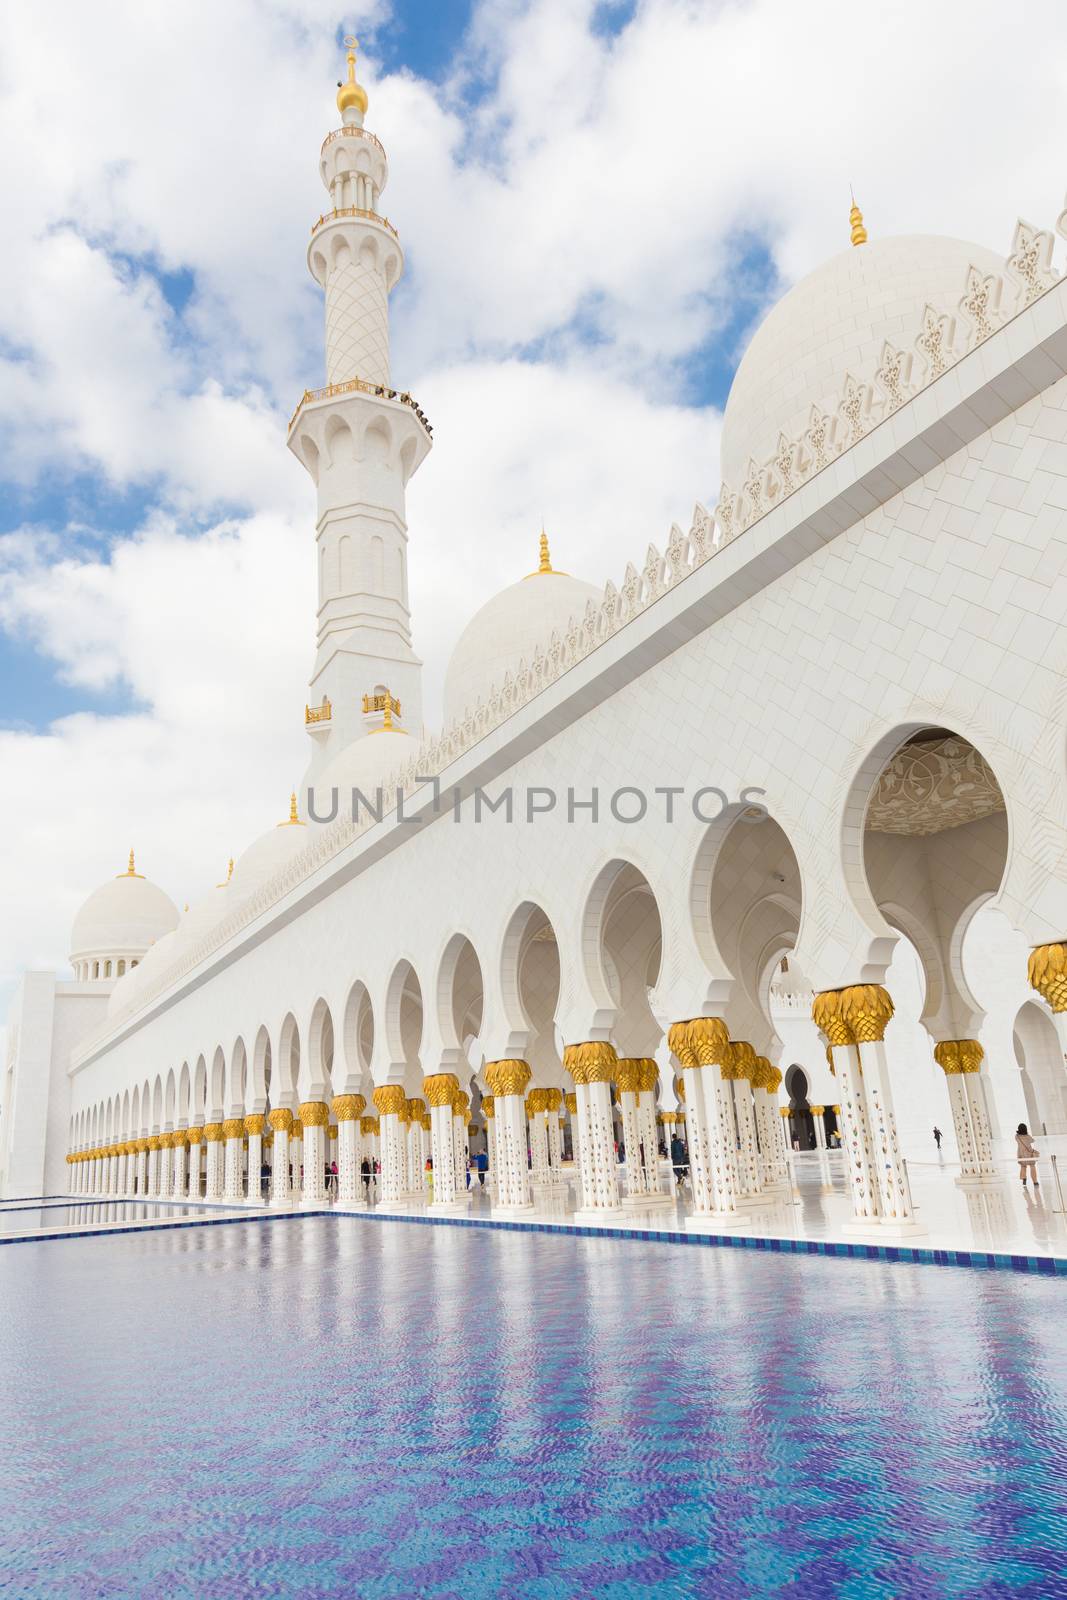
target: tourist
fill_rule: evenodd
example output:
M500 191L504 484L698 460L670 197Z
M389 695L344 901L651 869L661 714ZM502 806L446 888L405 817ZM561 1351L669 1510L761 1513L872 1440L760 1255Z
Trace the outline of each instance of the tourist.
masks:
M269 1164L264 1160L261 1165L260 1174L261 1194L265 1195L268 1191L269 1187L271 1172Z
M1025 1187L1027 1183L1028 1169L1035 1188L1040 1186L1036 1171L1036 1163L1039 1153L1025 1123L1020 1123L1017 1129L1016 1140L1021 1182Z
M329 1165L329 1182L328 1187L332 1187L333 1192L336 1197L338 1189L339 1170L337 1160L332 1160Z
M484 1188L489 1163L487 1151L483 1149L479 1151L476 1158L476 1162L479 1178L480 1187Z
M469 1153L466 1159L466 1187L468 1190L471 1186L472 1177L471 1168L472 1165Z
M363 1156L361 1163L361 1175L365 1193L365 1199L369 1199L369 1191L371 1176L371 1165L367 1156Z
M682 1188L688 1175L688 1161L686 1148L679 1136L674 1134L671 1140L671 1158L677 1186Z
M939 1127L935 1125L933 1129L933 1136L937 1150L940 1152L943 1135Z

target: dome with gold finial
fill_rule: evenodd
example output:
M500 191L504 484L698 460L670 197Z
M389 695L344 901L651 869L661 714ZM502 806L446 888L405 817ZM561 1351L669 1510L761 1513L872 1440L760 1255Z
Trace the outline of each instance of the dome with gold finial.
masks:
M139 961L151 945L174 928L178 920L177 910L166 894L136 870L135 855L131 848L126 870L104 883L89 896L76 915L72 928L70 960L78 971L89 977L117 977L119 961L125 970L131 961Z
M446 726L475 710L478 702L487 700L493 688L501 686L508 671L514 673L524 659L529 665L538 647L546 652L553 630L562 636L572 618L580 623L590 599L598 605L603 595L595 587L553 567L546 533L541 529L538 568L491 598L473 617L460 636L447 667L444 689L444 717Z
M351 36L346 36L348 76L346 81L339 84L336 99L337 107L345 123L355 122L360 126L368 108L368 98L365 88L356 80L356 55L358 40Z
M296 791L289 796L288 815L252 842L238 858L230 888L239 901L254 893L276 872L283 868L307 846L308 830L304 819L300 816Z
M984 246L948 237L917 235L869 239L863 216L853 197L849 218L850 246L803 278L774 305L755 332L734 376L725 412L720 447L721 479L736 492L744 485L750 460L761 466L775 453L780 435L794 440L808 428L813 405L833 416L847 375L871 383L886 342L911 353L926 305L954 314L964 293L968 268L973 264L984 275L1003 272L1003 258Z

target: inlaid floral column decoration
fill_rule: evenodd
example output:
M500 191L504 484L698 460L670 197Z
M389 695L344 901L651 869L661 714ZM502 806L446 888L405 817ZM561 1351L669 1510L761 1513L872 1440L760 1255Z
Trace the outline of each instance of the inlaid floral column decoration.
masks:
M426 1166L427 1152L424 1131L424 1120L427 1108L425 1102L420 1097L410 1097L407 1103L409 1115L408 1136L409 1184L412 1195L421 1200L428 1200Z
M223 1198L225 1172L224 1167L224 1124L220 1122L204 1124L204 1136L207 1147L207 1185L206 1199L211 1200L219 1200Z
M455 1163L452 1104L459 1089L457 1078L451 1073L435 1073L423 1078L423 1094L429 1107L431 1130L431 1157L433 1164L433 1196L431 1204L434 1209L452 1208L456 1200Z
M468 1093L457 1089L452 1105L453 1121L454 1161L456 1197L466 1205L468 1199L466 1181L469 1159L469 1115L470 1101Z
M544 1090L546 1101L546 1123L548 1146L548 1161L549 1183L554 1187L559 1188L565 1184L563 1169L561 1115L563 1104L563 1091L555 1086Z
M766 1185L789 1185L790 1179L782 1121L778 1113L777 1094L782 1082L782 1074L765 1056L757 1057L759 1071L757 1080L753 1080L753 1089L757 1115L757 1125L760 1135L764 1181Z
M161 1145L161 1136L157 1133L149 1136L148 1143L149 1158L148 1165L148 1193L150 1197L158 1199L160 1195ZM101 1190L105 1186L101 1182Z
M274 1136L272 1166L271 1204L275 1207L289 1207L292 1202L292 1194L290 1174L290 1141L293 1124L293 1114L289 1108L275 1107L268 1113L268 1121Z
M581 1164L581 1145L578 1133L577 1110L577 1094L573 1091L565 1091L563 1098L570 1122L572 1158L578 1179L580 1194L582 1191Z
M669 1047L683 1068L686 1110L690 1130L690 1169L693 1181L695 1217L687 1220L687 1226L701 1227L701 1217L727 1221L733 1227L748 1226L748 1219L739 1210L740 1183L731 1073L738 1069L725 1022L720 1018L701 1017L674 1024L668 1034Z
M336 1120L338 1131L338 1202L349 1207L363 1207L366 1203L361 1177L361 1117L367 1103L362 1094L348 1094L334 1097L331 1103L332 1114Z
M830 990L814 995L811 1017L826 1039L828 1064L842 1090L839 1126L849 1179L854 1224L875 1223L880 1214L879 1188L875 1174L874 1150L864 1097L861 1064L854 1034L842 1006L843 990Z
M258 1202L261 1198L261 1172L263 1161L263 1138L266 1121L262 1114L252 1113L244 1116L243 1125L248 1141L248 1150L247 1201Z
M984 1049L976 1039L942 1041L934 1045L934 1058L945 1074L960 1160L960 1182L985 1183L998 1177L992 1161L992 1141L981 1071Z
M237 1202L241 1197L241 1169L242 1143L244 1135L244 1117L232 1117L224 1120L222 1127L224 1146L224 1175L223 1194L225 1199L231 1202Z
M530 1155L531 1183L540 1188L546 1188L550 1183L548 1130L547 1125L548 1089L534 1087L526 1095L526 1110Z
M893 1014L893 1002L887 991L880 985L853 985L840 992L841 1015L854 1036L862 1070L863 1088L879 1187L879 1203L883 1227L911 1233L923 1231L915 1218L896 1128L885 1042L885 1030Z
M306 1207L321 1208L326 1202L325 1170L326 1156L326 1132L329 1122L329 1107L325 1102L316 1100L301 1103L299 1107L299 1118L304 1134L304 1175L302 1195L302 1204Z
M401 1119L401 1113L406 1114L406 1095L402 1085L388 1084L376 1088L373 1095L374 1104L379 1114L381 1161L379 1204L395 1206L403 1199L406 1179L406 1159Z
M613 1046L605 1041L587 1041L565 1046L563 1065L575 1084L578 1138L581 1151L582 1208L576 1216L589 1215L597 1217L620 1209L611 1097L611 1086L617 1067L617 1057Z
M498 1168L495 1114L495 1099L492 1094L484 1093L481 1098L481 1109L486 1121L487 1150L488 1158L487 1187L493 1200L498 1201L498 1189L497 1182Z
M753 1079L759 1076L758 1058L753 1046L748 1041L733 1041L733 1061L730 1073L738 1140L739 1198L744 1202L754 1202L763 1198L763 1178L758 1147L755 1115ZM727 1069L723 1068L723 1076L727 1076Z
M196 1200L200 1198L201 1153L201 1146L203 1138L203 1126L192 1126L187 1130L188 1152L187 1192L189 1199Z
M620 1058L617 1064L616 1083L622 1117L628 1199L641 1204L660 1194L653 1091L658 1077L657 1063L651 1058ZM647 1099L649 1110L642 1102Z
M531 1069L523 1059L505 1058L487 1064L485 1071L486 1083L492 1094L495 1111L498 1209L505 1212L530 1210L531 1206L529 1175L527 1161L527 1140L524 1095L531 1076Z

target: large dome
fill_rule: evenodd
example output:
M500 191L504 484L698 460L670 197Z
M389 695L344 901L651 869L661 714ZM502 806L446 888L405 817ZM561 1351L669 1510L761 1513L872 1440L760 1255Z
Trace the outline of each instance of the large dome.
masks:
M178 910L163 891L135 871L132 851L128 871L104 883L89 896L75 917L71 935L71 961L95 957L139 958L155 941L171 931L178 922Z
M303 798L310 820L323 819L327 821L352 819L352 789L359 789L370 805L376 807L376 791L411 758L416 745L410 736L394 728L390 730L378 730L355 739L336 756L310 785L314 795L314 806L308 806L308 785L305 781ZM333 788L337 790L337 818L331 817ZM382 797L385 810L390 809L390 796L387 791Z
M582 619L589 599L599 604L603 594L592 585L549 567L546 540L543 544L541 570L499 592L477 612L462 633L450 659L444 685L444 726L460 721L502 683L507 672L515 672L523 659L529 664L538 646L546 650L552 631L562 634L571 619Z
M232 885L240 900L244 900L257 891L267 880L284 867L307 846L308 838L307 827L297 814L297 803L295 793L291 800L290 817L255 840L238 859Z
M736 373L726 406L721 445L722 480L735 492L743 485L750 457L762 464L774 451L780 432L793 439L806 429L813 403L828 411L836 405L846 373L868 382L877 368L885 340L910 351L926 305L955 313L965 292L967 269L972 264L984 274L1004 272L1004 259L981 245L935 235L880 239L853 247L828 261L794 286L772 309L754 335Z

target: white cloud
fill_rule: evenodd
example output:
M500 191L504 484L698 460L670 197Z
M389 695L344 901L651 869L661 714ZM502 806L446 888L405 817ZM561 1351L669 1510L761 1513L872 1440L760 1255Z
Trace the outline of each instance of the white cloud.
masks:
M321 380L321 304L302 260L309 224L325 203L316 172L320 139L334 123L335 13L320 0L227 1L10 7L0 94L0 205L8 225L0 265L0 475L48 487L78 468L153 490L156 505L137 534L87 546L68 529L31 526L0 547L0 626L33 639L67 682L91 689L123 684L143 709L135 715L68 717L44 734L0 733L5 775L0 798L5 899L0 975L23 962L61 959L76 903L137 842L145 866L182 902L216 879L228 854L275 820L305 757L301 712L313 641L313 493L284 447L284 419L302 388ZM389 26L383 0L346 19L366 38L371 117L392 162L385 207L405 241L409 271L394 300L394 368L434 420L436 447L410 492L412 598L431 702L460 625L496 588L529 570L543 513L558 564L595 580L613 577L716 488L718 414L686 397L684 366L723 325L736 290L740 239L762 236L786 282L845 245L848 183L855 183L872 233L948 231L1007 249L1015 216L1054 217L1067 173L1051 128L1067 97L1065 26L1056 0L1030 0L1024 29L962 0L858 8L845 0L643 1L620 37L608 36L595 0L483 0L444 87L375 69L375 29ZM176 314L154 274L187 274L193 296ZM17 684L4 711L20 717Z

